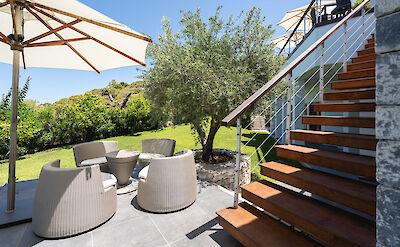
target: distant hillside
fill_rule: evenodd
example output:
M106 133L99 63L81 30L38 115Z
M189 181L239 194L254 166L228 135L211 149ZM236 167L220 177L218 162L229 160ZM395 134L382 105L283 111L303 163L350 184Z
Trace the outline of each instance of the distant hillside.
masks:
M120 106L127 103L128 100L138 94L143 93L143 82L141 81L132 82L132 83L119 82L112 80L105 88L99 89L94 89L86 93L96 94L101 96L107 104L113 106L118 105ZM72 96L67 99L61 99L53 104L62 104L67 101L72 100L78 96Z

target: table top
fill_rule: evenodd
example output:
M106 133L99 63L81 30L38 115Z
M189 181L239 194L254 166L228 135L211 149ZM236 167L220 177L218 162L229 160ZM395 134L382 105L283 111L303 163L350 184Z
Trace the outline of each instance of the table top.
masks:
M106 158L121 159L129 158L133 156L137 156L141 153L139 151L135 150L118 150L116 151L110 152L105 154Z
M80 166L88 166L102 164L107 163L107 161L106 157L97 157L99 158L88 159L81 162Z

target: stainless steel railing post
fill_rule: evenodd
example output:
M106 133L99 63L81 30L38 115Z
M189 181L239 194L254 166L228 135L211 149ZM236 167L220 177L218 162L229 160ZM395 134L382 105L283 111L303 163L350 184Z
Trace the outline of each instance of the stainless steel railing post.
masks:
M237 143L236 162L234 172L235 172L234 183L234 207L235 209L238 208L239 188L239 171L240 167L241 151L241 119L240 116L237 120Z

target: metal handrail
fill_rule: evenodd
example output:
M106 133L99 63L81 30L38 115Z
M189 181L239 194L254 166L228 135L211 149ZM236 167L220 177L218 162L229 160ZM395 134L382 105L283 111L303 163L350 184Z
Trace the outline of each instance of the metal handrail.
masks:
M233 123L237 119L247 110L252 106L263 96L267 93L280 81L289 74L294 69L315 50L335 32L364 7L370 0L364 0L359 6L344 18L319 39L314 43L305 51L299 56L295 59L276 75L262 87L258 90L227 116L222 120L222 125L229 125Z
M308 6L306 10L301 18L297 24L294 30L289 37L289 38L286 42L285 44L280 51L278 55L280 55L285 48L286 46L290 41L293 36L297 31L297 30L301 23L305 18L307 14L310 10L312 6L315 2L315 0L312 0ZM304 32L304 38L306 34L305 33L305 29Z

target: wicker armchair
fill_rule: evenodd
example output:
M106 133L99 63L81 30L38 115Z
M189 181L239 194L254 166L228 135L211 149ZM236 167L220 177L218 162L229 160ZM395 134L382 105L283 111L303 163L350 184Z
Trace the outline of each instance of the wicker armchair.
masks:
M100 168L102 172L110 172L107 163L105 156L106 153L119 150L118 149L118 141L102 141L98 142L89 142L78 144L73 147L73 149L76 165L77 167L81 166L82 161L90 159L99 158L101 158L103 163L100 163Z
M174 152L176 141L172 139L144 139L146 140L142 140L142 153L155 153L164 155L168 157L173 156Z
M169 212L178 210L186 207L190 205L196 200L197 192L196 170L193 152L190 150L185 150L184 154L177 156L162 158L153 158L150 163L150 165L142 169L139 175L138 195L137 196L138 204L145 210L153 212Z
M103 223L113 216L116 211L117 205L116 180L113 175L106 173L101 173L98 165L74 168L60 168L60 160L55 160L44 165L41 171L35 194L32 221L32 228L34 233L42 237L49 238L59 238L73 235L87 231Z

